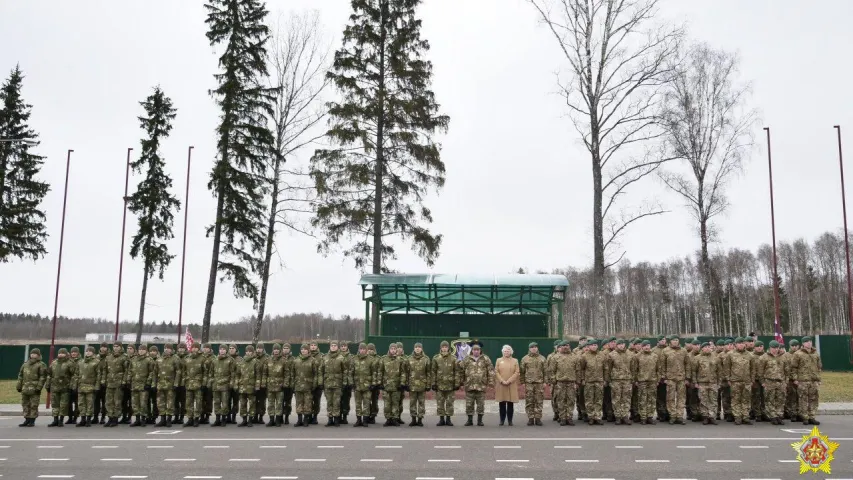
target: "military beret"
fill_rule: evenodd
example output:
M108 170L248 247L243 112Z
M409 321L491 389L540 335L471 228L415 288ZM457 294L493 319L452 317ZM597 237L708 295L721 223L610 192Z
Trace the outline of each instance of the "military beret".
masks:
M532 348L537 347L538 349L538 343L534 341L529 343L528 348Z
M182 342L179 342L178 345L179 350L181 348L187 349L186 348L186 343Z
M718 339L716 342L716 346L724 346L725 344L725 340L723 339Z
M449 347L450 345L448 341L443 341L440 343L440 347Z
M800 342L796 339L791 339L789 343L790 346L796 346L800 345Z
M376 350L375 344L371 343L368 343L367 345L367 349L370 350Z
M772 348L777 348L780 346L778 341L775 340L771 340L769 343L769 347Z
M142 344L136 349L140 351L145 350L147 351L148 349L146 344Z
M113 345L113 346L117 346L122 347L122 343L119 341L115 341Z
M252 345L247 345L245 349L246 354L247 353L251 352L254 353L255 349Z
M363 342L359 344L358 349L367 349L367 345Z
M737 337L734 342L735 343L744 343L745 341L746 340L742 337Z
M699 340L694 338L691 342L692 345L703 345Z
M281 345L277 343L274 343L272 349L275 350L281 350Z
M104 347L108 348L109 346L107 342L101 342L100 347Z
M167 349L174 349L172 344L168 343L167 342L164 346L164 350Z
M203 345L202 343L202 348L212 348L212 345L209 343L204 343Z
M670 341L675 340L680 340L680 337L677 335L673 334L668 337L669 342Z
M652 343L648 340L643 340L641 343L641 345L645 346L648 345L650 346L651 344Z
M659 336L658 337L658 341L665 340L666 340L666 336L665 335L661 335Z
M553 342L554 347L556 347L562 342L560 341L562 340L558 339Z
M582 335L579 339L579 341L583 341L587 339L587 337L583 336Z
M415 343L413 348L423 348L423 346L421 342L417 342Z
M339 346L339 344L337 340L333 340L329 342L329 346Z
M804 338L803 336L801 342L804 343L808 342L812 342L813 340L811 336L805 336Z
M58 352L58 354L68 354L68 351L64 348L60 348Z
M734 343L732 339L726 339L725 341L725 345L732 345L730 344Z
M626 345L627 343L625 339L620 339L616 341L617 345Z
M596 338L590 337L588 338L587 339L587 344L589 344L597 342Z
M94 353L95 351L95 350L94 346L90 346L92 345L86 347L86 349L87 352L90 351Z
M700 348L710 347L713 345L709 342L705 342L700 345Z
M155 352L159 353L159 350L157 346L156 345L152 345L148 350L150 352Z
M75 346L70 349L71 353L79 353L79 348L76 346Z
M616 337L612 336L608 339L607 343L611 343L616 341L617 339Z
M478 343L477 343L472 346L472 350L475 349L480 350L481 348L480 344Z
M759 340L754 342L754 346L759 347L764 347L764 343L763 342Z
M304 349L307 350L309 349L309 344L302 343L300 347L300 350Z
M32 348L29 353L32 354L40 355L40 350L37 348Z
M191 347L191 349L200 349L200 344L198 343L193 343Z

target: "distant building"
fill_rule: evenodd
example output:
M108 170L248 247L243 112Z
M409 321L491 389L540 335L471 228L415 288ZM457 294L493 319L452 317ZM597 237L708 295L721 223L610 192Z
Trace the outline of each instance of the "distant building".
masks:
M178 334L176 333L171 334L163 333L157 334L141 334L141 343L178 343ZM109 343L114 341L114 333L87 333L85 339L86 342L96 343L107 342ZM119 334L118 340L124 343L136 343L136 333L127 333L125 334Z

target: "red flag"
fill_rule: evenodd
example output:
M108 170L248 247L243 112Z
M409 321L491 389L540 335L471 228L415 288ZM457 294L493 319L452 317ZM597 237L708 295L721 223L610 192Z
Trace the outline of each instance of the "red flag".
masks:
M185 339L186 347L188 351L191 350L192 346L194 342L192 335L188 327L186 329L185 335Z
M781 330L778 317L774 319L775 340L781 344L784 344L784 339Z

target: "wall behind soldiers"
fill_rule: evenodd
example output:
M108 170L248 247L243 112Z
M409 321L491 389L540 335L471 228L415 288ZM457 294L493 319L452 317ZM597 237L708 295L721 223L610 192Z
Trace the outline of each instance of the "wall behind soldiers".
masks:
M410 314L391 314L382 314L382 335L407 337L412 336L439 337L450 337L457 338L460 332L469 332L469 336L476 337L487 332L490 337L514 337L543 338L548 336L547 322L549 317L545 315L499 315L495 314L461 315L452 314L444 315Z

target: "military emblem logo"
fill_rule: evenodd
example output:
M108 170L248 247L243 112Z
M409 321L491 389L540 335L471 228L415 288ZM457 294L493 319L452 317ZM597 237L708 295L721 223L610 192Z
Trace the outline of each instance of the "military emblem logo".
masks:
M823 472L827 474L831 474L831 462L834 458L833 452L838 448L839 444L835 442L830 441L828 437L822 434L816 426L812 430L810 434L804 435L801 441L791 444L794 449L797 453L797 457L800 463L800 475L809 472Z
M451 342L453 351L452 352L458 361L463 360L471 351L471 345L469 345L469 339L458 339Z

